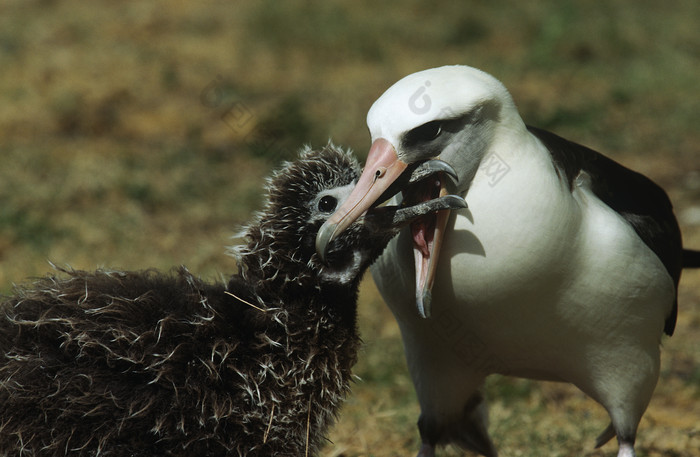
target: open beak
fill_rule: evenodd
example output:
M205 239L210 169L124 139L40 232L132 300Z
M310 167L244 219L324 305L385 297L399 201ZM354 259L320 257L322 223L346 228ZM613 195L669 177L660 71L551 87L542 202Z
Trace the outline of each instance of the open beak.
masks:
M321 259L325 261L327 247L332 240L368 210L403 172L409 166L399 159L395 149L391 143L385 139L379 137L371 146L366 162L364 170L355 187L346 201L321 227L316 238L316 250Z
M449 211L440 211L416 220L410 224L413 246L415 266L416 294L416 306L421 317L426 318L431 317L432 301L432 289L436 275L438 261L445 230L449 216ZM448 194L444 180L441 176L432 186L420 191L417 195L421 201L428 199L444 197ZM404 192L404 197L413 199L417 196Z
M316 249L319 256L324 260L329 243L338 235L374 205L390 197L400 190L404 191L404 204L414 204L444 197L448 194L445 184L446 174L456 178L456 172L447 164L440 161L431 161L431 167L445 166L434 178L419 182L423 173L434 173L434 169L430 170L412 167L405 173L409 165L400 160L393 145L383 138L378 138L372 145L362 174L357 184L346 201L321 227L316 237ZM416 272L416 305L419 313L424 319L431 316L432 297L431 293L436 274L437 263L446 225L449 217L449 211L441 210L417 218L410 224L413 244Z

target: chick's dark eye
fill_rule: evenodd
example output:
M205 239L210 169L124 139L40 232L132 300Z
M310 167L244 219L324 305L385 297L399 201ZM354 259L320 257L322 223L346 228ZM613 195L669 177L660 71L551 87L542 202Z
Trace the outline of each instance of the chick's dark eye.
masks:
M334 197L328 195L323 197L319 200L318 207L319 211L329 213L335 210L337 203L337 199Z

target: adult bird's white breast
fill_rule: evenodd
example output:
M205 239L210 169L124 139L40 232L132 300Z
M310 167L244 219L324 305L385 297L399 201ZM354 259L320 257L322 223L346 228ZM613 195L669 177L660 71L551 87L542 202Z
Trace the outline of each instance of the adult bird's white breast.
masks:
M423 333L417 344L430 347L445 346L446 356L458 364L473 363L478 371L494 369L507 374L563 380L562 368L572 362L571 351L582 352L586 344L572 337L572 329L586 329L603 344L610 331L629 322L650 322L657 327L652 333L660 336L664 318L670 311L674 294L673 283L660 262L620 216L605 205L590 191L585 181L568 194L543 150L533 146L533 152L503 153L498 157L509 165L509 173L494 186L485 174L477 174L467 195L469 208L454 212L449 221L433 293L435 319L459 327L458 334L452 337L438 331L435 323L419 318L412 305L415 286L414 272L409 268L395 268L411 263L411 237L407 230L390 243L390 247L372 268L373 277L386 300L401 322L408 322L404 338L413 339L412 332ZM471 348L454 349L467 334L473 340ZM639 303L639 296L649 296L648 304ZM465 351L474 356L469 361L461 357ZM618 301L618 307L607 306L612 300ZM407 350L408 356L420 351ZM427 345L423 339L436 340ZM579 369L577 360L571 370Z

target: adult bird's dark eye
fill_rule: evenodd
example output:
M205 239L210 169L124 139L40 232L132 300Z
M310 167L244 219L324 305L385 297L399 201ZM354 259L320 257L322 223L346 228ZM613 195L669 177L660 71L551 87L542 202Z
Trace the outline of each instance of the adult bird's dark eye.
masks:
M413 143L425 142L430 141L438 137L442 131L442 122L438 121L432 121L424 124L415 128L408 132L407 136L409 141Z
M324 212L331 212L335 210L337 203L337 199L331 196L324 196L319 200L318 207L319 211Z

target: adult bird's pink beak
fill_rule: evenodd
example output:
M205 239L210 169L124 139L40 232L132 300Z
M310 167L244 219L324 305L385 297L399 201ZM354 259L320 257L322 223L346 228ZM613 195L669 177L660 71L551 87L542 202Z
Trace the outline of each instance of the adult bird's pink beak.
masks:
M325 261L327 249L331 241L375 204L377 200L401 174L409 165L399 159L394 146L384 138L378 138L371 146L363 172L351 194L341 207L335 211L319 230L316 239L316 250L321 259Z
M375 204L407 168L408 164L400 160L393 145L385 139L379 138L373 142L362 174L357 184L346 201L320 228L316 238L316 252L325 263L326 254L331 241L365 213ZM450 211L440 211L436 214L427 215L412 223L410 227L412 237L416 271L416 304L419 314L423 317L430 317L432 302L432 288L436 275L436 269L443 238ZM405 201L424 201L448 195L442 171L436 181L428 182L428 189L420 185L404 192ZM457 179L456 174L452 168L445 164L449 169L446 173Z

